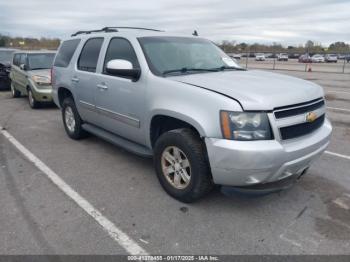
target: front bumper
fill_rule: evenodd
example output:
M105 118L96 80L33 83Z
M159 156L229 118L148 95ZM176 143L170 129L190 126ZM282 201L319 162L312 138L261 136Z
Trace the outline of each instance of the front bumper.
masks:
M293 175L301 174L315 160L323 153L329 144L332 128L330 122L326 119L322 127L310 134L299 138L283 141L272 140L258 141L236 141L212 138L206 138L205 141L207 149L214 183L219 185L240 186L246 186L258 184L275 182L286 178Z
M31 85L31 90L32 88L33 95L36 101L41 102L51 102L53 101L52 96L52 89L50 86L43 88L39 88L34 85Z

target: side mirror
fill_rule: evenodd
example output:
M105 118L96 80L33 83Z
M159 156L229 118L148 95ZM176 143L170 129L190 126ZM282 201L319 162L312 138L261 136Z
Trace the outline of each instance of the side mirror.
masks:
M133 67L132 63L126 60L120 59L116 59L108 62L106 66L106 72L111 75L127 78L133 80L131 81L136 81L140 78L141 72L142 71L138 68L133 68Z
M21 64L20 67L21 70L26 71L27 71L28 68L27 67L25 64Z

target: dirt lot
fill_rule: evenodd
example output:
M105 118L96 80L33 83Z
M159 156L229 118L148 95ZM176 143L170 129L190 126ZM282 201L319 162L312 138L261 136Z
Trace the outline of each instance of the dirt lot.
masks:
M133 244L152 254L350 254L350 74L309 73L290 71L276 71L276 73L289 74L315 82L323 86L326 93L328 114L334 126L334 132L329 150L312 167L307 175L289 190L263 196L255 196L237 193L227 197L217 189L199 203L185 205L169 197L161 188L155 175L151 160L138 157L92 136L82 141L74 141L68 138L63 127L60 112L56 107L48 107L37 110L30 109L26 98L13 99L9 92L0 92L0 125L29 151L39 159L106 218L131 239ZM114 238L83 209L60 189L5 138L0 134L0 222L0 254L126 254L125 243L118 235Z

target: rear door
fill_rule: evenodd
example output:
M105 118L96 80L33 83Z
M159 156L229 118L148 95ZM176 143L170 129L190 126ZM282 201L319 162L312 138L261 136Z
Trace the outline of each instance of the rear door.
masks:
M13 62L11 68L10 79L11 77L12 85L17 89L19 88L18 75L19 68L20 64L20 59L21 55L22 54L16 53L13 58Z
M14 71L15 75L16 87L17 90L23 93L26 93L27 76L27 72L26 71L21 69L21 65L23 65L28 66L27 59L27 55L23 53L19 55L19 60L17 61L18 65L16 66Z
M104 39L105 38L100 37L88 39L84 44L77 62L73 76L71 80L75 90L75 101L82 119L89 123L96 124L98 119L98 114L95 108L95 92L98 81L96 71L97 66L101 49Z

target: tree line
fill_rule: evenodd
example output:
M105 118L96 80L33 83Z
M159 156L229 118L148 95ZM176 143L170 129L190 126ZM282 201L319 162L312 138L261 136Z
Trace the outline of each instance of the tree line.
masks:
M56 50L58 47L60 43L60 39L56 38L47 38L43 37L39 39L37 38L33 38L13 37L2 35L0 33L0 47L14 48L19 49L43 49Z

